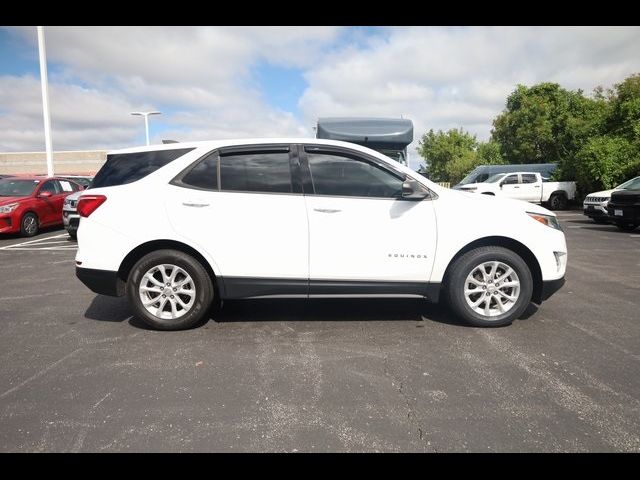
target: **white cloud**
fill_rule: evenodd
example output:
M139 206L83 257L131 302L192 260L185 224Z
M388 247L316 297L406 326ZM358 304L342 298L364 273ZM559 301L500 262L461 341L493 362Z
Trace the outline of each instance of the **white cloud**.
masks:
M531 84L543 81L553 81L571 89L581 88L589 94L596 85L609 86L640 70L640 27L491 27L447 28L399 27L390 29L385 36L371 39L362 49L346 48L329 55L305 72L309 85L300 100L299 105L307 122L313 122L318 116L333 115L363 116L372 115L412 118L415 126L415 148L422 133L431 128L440 129L463 127L483 139L489 138L492 119L504 108L506 97L518 83ZM414 166L418 159L414 149Z
M506 97L518 83L557 82L567 88L589 92L597 85L609 86L640 70L640 27L399 27L380 30L374 35L332 27L46 27L47 51L50 63L57 66L50 73L55 148L114 148L133 144L140 139L140 120L127 115L132 110L161 107L165 111L160 121L169 127L154 139L173 138L180 140L250 136L311 135L310 127L319 116L403 116L414 121L416 143L425 130L463 127L485 140L489 135L492 120L504 107ZM33 76L0 76L0 150L21 150L43 148L39 80ZM298 103L301 117L270 105L252 75L252 68L262 62L303 70L308 85ZM34 27L10 29L36 48Z

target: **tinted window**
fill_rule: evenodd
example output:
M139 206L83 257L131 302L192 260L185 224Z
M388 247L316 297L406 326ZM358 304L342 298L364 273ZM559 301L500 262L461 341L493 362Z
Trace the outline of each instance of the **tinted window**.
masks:
M181 183L203 189L214 190L218 189L217 175L218 161L218 154L213 153L197 163L195 167L188 172L182 179Z
M518 175L508 175L502 183L504 185L514 184L518 184Z
M252 153L242 153L220 156L220 167L221 189L229 191L292 193L291 174L288 152L278 153L250 152Z
M522 182L523 184L532 183L536 183L536 176L533 174L522 174Z
M73 192L78 191L79 187L76 183L68 180L64 180L62 179L57 181L58 184L60 188L60 192L65 193L69 193Z
M183 149L152 151L122 154L108 155L107 161L95 176L92 184L92 188L99 188L127 184L137 181L154 172L179 157L193 150L193 147L188 149Z
M397 198L402 197L402 186L403 180L376 166L367 162L336 154L308 153L308 157L315 193L323 195L368 197Z
M476 179L475 180L476 183L480 183L483 182L489 178L489 174L488 173L485 173L478 175Z
M42 187L38 193L41 194L45 192L49 192L53 195L54 195L60 192L60 188L57 182L58 181L50 180L44 183Z

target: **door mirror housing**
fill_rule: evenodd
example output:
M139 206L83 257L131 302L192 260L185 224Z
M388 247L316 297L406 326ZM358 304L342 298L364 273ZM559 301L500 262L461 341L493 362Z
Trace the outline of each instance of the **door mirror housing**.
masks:
M406 199L415 200L420 200L426 198L428 195L428 191L417 181L408 177L406 177L402 185L402 198Z
M48 198L52 197L52 193L48 191L43 191L45 192L41 192L38 196L42 198Z

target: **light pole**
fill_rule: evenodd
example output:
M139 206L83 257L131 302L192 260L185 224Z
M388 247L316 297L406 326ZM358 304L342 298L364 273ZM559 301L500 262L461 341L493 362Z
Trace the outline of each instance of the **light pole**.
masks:
M48 91L48 82L44 32L42 26L37 26L39 53L39 59L41 78L41 82L43 109L45 142L47 165L47 176L54 176L52 142L50 120L49 100Z
M148 112L131 112L131 115L142 116L144 117L145 121L146 143L146 145L149 145L149 135L148 116L150 115L154 115L161 114L161 112L157 111L152 111Z

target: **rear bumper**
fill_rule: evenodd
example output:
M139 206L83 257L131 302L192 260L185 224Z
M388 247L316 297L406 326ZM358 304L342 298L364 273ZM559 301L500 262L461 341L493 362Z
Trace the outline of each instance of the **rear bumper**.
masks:
M543 281L542 289L540 297L540 301L545 301L551 297L555 293L565 284L565 276L555 280L551 280Z
M125 292L125 284L118 276L118 272L114 271L90 269L86 268L76 267L76 275L79 280L93 292L99 294L111 296L123 296Z

